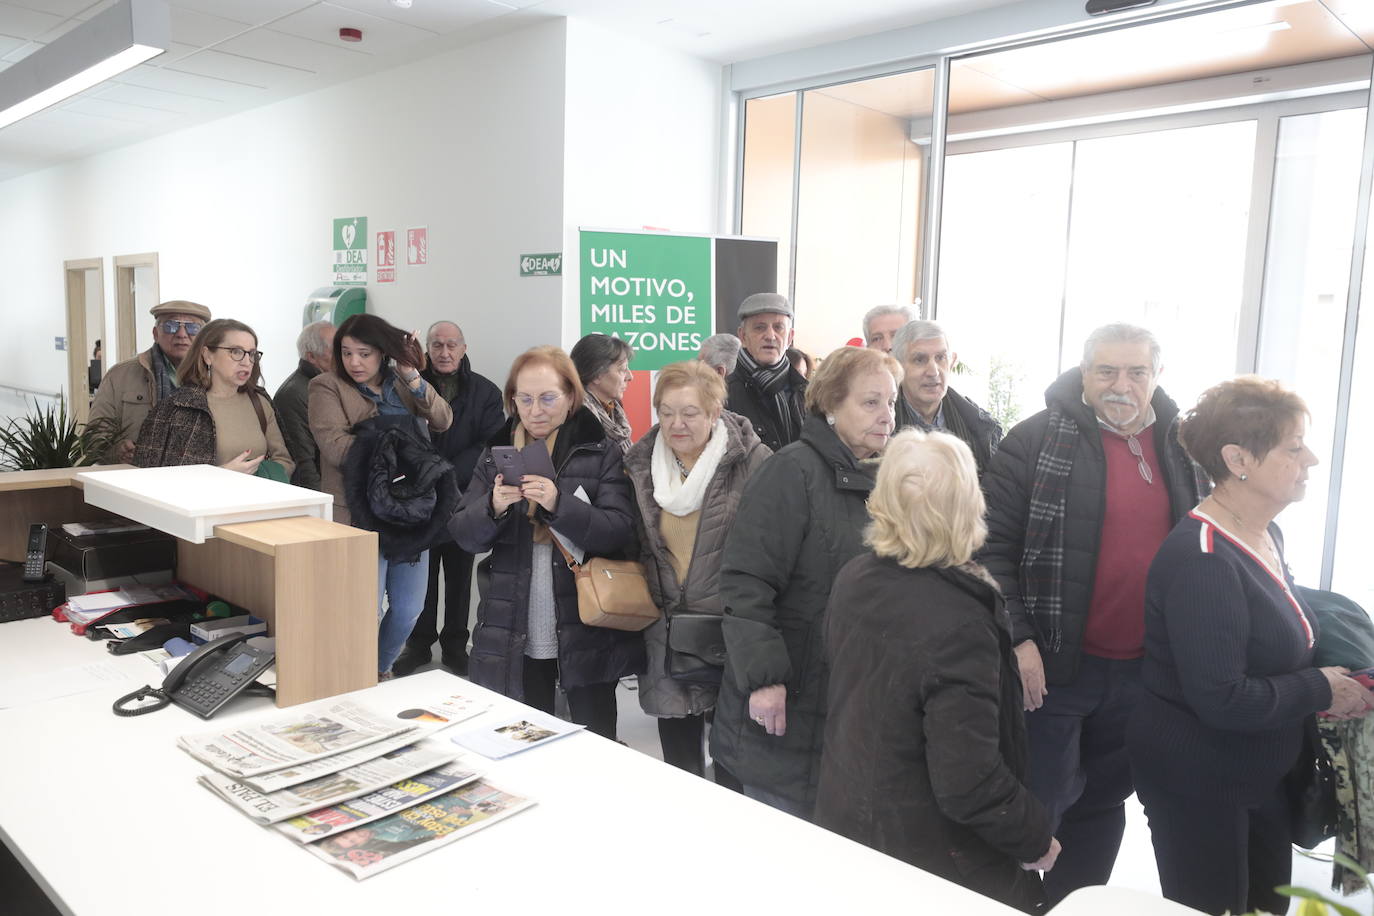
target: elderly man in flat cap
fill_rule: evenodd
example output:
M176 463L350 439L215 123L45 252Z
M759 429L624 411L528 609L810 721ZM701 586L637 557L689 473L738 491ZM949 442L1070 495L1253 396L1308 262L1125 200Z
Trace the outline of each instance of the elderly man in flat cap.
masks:
M153 332L154 344L150 349L112 367L101 382L90 409L89 422L109 422L118 430L104 460L111 463L128 463L133 456L134 444L144 420L155 404L177 387L177 367L190 348L194 337L211 318L210 309L198 303L182 300L172 300L155 305L150 311L155 320Z
M750 295L740 304L738 336L743 343L734 370L726 379L729 409L751 421L758 436L774 453L799 438L805 414L804 403L807 381L790 362L787 352L793 341L793 309L786 295L768 292Z

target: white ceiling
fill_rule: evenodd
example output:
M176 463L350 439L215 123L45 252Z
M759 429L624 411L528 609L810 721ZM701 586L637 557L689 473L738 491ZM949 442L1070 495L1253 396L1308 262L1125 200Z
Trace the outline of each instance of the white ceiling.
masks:
M664 0L414 0L411 9L399 9L388 0L169 0L173 47L155 59L62 104L0 130L0 180L333 84L553 16L574 16L709 60L726 63L858 36L998 5L1008 0ZM0 71L112 5L113 0L0 0ZM350 44L337 38L340 27L361 28L364 41Z

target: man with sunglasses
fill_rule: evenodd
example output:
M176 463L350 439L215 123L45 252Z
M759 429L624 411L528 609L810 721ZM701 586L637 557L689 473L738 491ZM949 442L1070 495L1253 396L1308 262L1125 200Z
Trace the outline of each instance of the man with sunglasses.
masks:
M117 430L113 443L103 459L109 463L127 463L133 458L134 444L144 420L156 403L178 387L177 369L191 346L193 338L212 317L209 307L183 299L158 303L150 311L154 319L154 347L113 366L102 381L90 408L89 419L91 423L107 423Z
M1085 343L1081 365L1062 374L1046 391L1047 408L1015 426L1002 441L984 476L989 533L980 560L998 582L1005 597L1022 684L1029 748L1027 784L1048 810L1063 852L1044 882L1051 907L1079 887L1108 883L1125 826L1124 802L1134 790L1125 748L1125 725L1142 690L1140 676L1144 634L1144 588L1151 559L1176 522L1199 502L1199 480L1177 440L1178 407L1157 385L1162 366L1159 345L1149 330L1113 323L1095 330Z

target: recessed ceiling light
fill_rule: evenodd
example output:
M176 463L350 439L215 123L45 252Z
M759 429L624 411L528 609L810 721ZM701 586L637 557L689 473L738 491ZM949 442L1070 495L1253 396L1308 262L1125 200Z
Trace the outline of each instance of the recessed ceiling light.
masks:
M410 9L412 5L413 0L390 0L390 3L394 6L401 9Z

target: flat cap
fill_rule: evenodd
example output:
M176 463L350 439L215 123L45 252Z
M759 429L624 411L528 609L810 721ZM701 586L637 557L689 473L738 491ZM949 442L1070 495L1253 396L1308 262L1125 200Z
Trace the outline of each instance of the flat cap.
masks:
M210 309L204 305L195 302L184 300L171 300L157 304L150 309L150 313L156 318L166 314L184 314L194 316L204 322L210 321L212 317Z
M779 293L773 292L762 292L753 294L744 299L739 308L738 317L741 321L748 317L766 313L783 314L790 318L795 318L792 307L787 297Z

